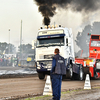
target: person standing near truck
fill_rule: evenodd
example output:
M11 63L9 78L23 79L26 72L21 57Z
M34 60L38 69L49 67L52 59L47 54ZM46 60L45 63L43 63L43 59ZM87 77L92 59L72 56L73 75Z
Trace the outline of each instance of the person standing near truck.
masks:
M53 98L49 100L60 100L61 92L61 87L62 79L62 75L65 75L66 74L66 70L65 61L63 57L59 55L59 50L57 47L54 52L55 55L54 55L52 63L52 68L50 73L52 86L53 94Z

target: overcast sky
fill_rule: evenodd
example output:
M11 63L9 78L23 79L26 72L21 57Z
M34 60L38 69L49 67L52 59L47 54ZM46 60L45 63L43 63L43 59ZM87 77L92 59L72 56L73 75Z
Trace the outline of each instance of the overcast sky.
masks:
M36 39L37 32L39 28L43 25L42 20L43 18L40 12L38 12L38 7L35 3L34 0L0 0L0 42L5 42L9 43L9 28L10 30L10 43L15 44L13 45L18 46L20 43L20 38L21 22L22 19L22 35L23 43L28 44L26 43L30 43L31 45L32 40ZM84 28L86 24L91 24L95 21L100 21L99 15L100 16L99 12L100 12L99 10L93 13L89 16L84 15L84 19L82 14L77 12L73 12L70 10L61 9L57 9L56 12L56 13L52 19L51 17L51 25L55 23L54 22L59 25L60 24L66 27L71 28L73 29L74 39L76 35L76 34Z
M41 14L38 12L38 8L34 2L32 1L34 0L0 0L0 42L5 42L9 43L9 28L10 30L10 43L11 43L17 46L18 45L20 44L20 37L21 23L21 19L22 21L22 33L23 43L31 43L32 40L35 39L38 28L41 26L42 20Z

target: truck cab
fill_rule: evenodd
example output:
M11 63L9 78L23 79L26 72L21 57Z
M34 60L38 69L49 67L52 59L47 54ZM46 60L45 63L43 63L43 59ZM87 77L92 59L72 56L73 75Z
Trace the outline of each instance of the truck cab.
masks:
M90 39L89 48L89 58L93 58L100 59L100 35L91 35Z
M41 28L38 32L38 33L36 41L36 52L35 57L36 65L36 69L38 73L39 79L44 79L46 74L50 74L50 72L52 65L52 57L54 56L54 52L55 48L58 48L60 50L60 54L63 58L64 57L66 63L66 70L68 70L70 66L69 74L70 72L70 75L66 75L72 77L73 74L72 65L74 61L74 50L73 37L72 30L64 27L58 26L60 27L53 27L43 28L45 29ZM68 64L69 66L68 68L67 66Z

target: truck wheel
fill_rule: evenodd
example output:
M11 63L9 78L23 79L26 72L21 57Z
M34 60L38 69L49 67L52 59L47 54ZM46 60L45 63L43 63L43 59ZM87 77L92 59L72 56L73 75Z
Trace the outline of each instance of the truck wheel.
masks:
M71 66L69 70L70 70L70 78L72 78L73 74L73 70L71 65L69 66Z
M40 80L44 79L45 78L45 74L41 73L38 73L38 76Z
M94 67L94 75L93 79L96 80L98 76L96 71L96 67Z
M73 71L71 63L69 66L69 69L67 73L66 72L66 77L70 78L71 80L73 76Z
M66 75L63 75L62 78L62 80L66 79Z
M79 75L77 76L79 76L79 80L83 80L83 73L84 75L83 71L83 67L84 66L80 65Z

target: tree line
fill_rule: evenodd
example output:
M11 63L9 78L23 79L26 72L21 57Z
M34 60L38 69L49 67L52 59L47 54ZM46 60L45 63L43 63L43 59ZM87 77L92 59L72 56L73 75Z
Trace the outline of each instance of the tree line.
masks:
M18 47L18 51L17 51L15 46L14 45L10 43L11 44L4 42L0 42L0 52L1 56L3 54L14 54L22 52L21 53L33 54L34 52L33 48L32 50L32 45L30 44L23 44L19 46Z

